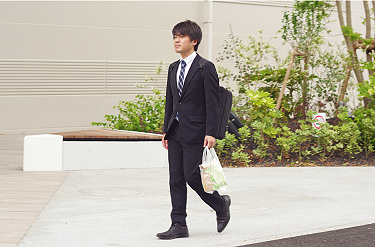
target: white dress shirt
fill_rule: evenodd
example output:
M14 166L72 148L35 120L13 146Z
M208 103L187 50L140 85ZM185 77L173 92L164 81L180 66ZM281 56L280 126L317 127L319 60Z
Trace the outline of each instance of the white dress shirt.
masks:
M197 54L195 51L193 53L184 59L180 58L180 61L183 60L185 61L186 65L184 73L184 82L187 74L191 66L193 61L195 58ZM180 72L181 70L181 62L180 62L177 72L176 77L177 81L177 85L178 85Z

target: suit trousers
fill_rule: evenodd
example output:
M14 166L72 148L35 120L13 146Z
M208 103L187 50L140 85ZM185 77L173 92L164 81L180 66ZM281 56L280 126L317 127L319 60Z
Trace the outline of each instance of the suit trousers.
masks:
M187 190L186 183L197 193L204 202L217 212L221 210L224 204L224 201L217 191L212 194L205 192L201 181L199 165L201 164L203 151L204 150L203 143L203 139L201 143L191 143L184 141L179 133L179 124L177 120L176 119L170 129L171 133L168 139L168 155L170 179L170 191L172 206L171 219L172 223L178 223L182 226L186 226L186 218Z

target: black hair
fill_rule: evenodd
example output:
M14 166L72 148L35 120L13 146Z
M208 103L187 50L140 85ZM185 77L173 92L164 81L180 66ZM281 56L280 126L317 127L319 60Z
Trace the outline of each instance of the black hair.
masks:
M195 45L194 50L197 51L198 49L198 47L202 39L202 32L200 27L196 22L188 20L181 22L175 25L172 31L173 36L176 35L188 35L191 41L196 40L197 40L197 44Z

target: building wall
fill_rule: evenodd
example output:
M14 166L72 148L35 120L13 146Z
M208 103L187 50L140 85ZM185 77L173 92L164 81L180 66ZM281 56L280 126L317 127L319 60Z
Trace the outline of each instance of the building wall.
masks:
M173 51L171 29L175 24L186 19L195 20L203 29L203 40L198 52L205 57L208 53L207 34L208 3L204 1L86 1L82 2L68 1L43 1L9 2L0 1L0 133L15 131L25 131L47 129L69 129L92 128L91 121L101 121L105 114L116 113L112 108L121 100L131 100L138 93L150 93L150 87L164 87L166 72L162 73L159 79L160 84L145 83L144 79L147 74L152 75L156 67L163 58L166 65L180 57ZM282 10L293 5L293 1L213 1L213 61L217 56L219 48L228 37L231 23L234 34L245 40L248 34L255 34L262 28L265 37L273 37L281 25ZM281 41L276 45L286 54L290 47L281 46ZM148 87L142 88L134 85L140 82ZM335 33L339 33L338 25ZM338 40L343 39L337 35Z
M178 59L172 49L171 27L176 23L187 18L196 19L200 24L204 22L205 2L89 2L56 2L43 2L0 2L0 13L0 130L52 128L65 128L90 127L90 121L101 121L106 113L110 113L119 100L129 100L139 93L150 93L149 88L139 89L134 83L144 83L144 79L147 74L152 75L159 60L164 59L168 62ZM185 15L180 15L170 9L182 8L186 10ZM165 72L161 76L164 82Z

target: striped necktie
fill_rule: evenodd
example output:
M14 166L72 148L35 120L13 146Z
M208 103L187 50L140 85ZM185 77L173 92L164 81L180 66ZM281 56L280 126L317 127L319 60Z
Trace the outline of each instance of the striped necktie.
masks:
M181 95L184 83L184 76L186 64L187 63L183 60L181 60L181 69L179 77L178 84L177 84L179 96L181 97Z
M177 85L178 91L179 96L181 97L182 89L183 89L184 79L184 75L186 64L187 63L183 60L181 60L181 67L178 83ZM176 118L179 121L178 113L177 111Z

